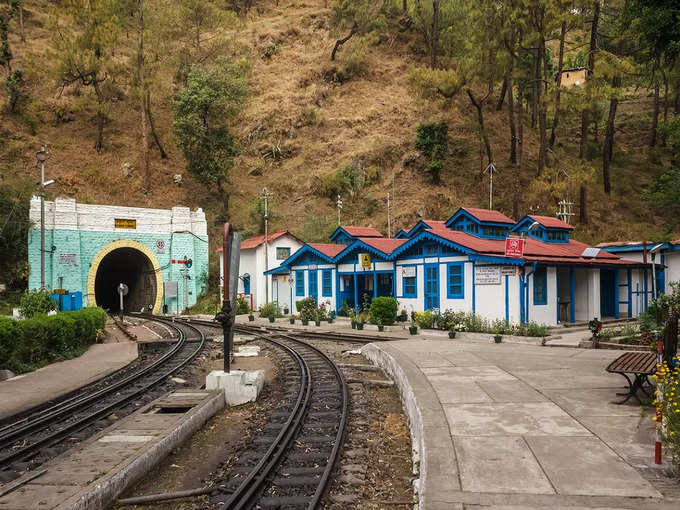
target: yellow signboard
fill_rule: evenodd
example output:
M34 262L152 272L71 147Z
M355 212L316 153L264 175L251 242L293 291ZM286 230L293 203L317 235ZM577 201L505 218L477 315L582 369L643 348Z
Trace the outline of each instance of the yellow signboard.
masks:
M120 219L116 218L115 220L114 218L115 228L126 229L136 229L136 219Z
M359 258L361 265L363 269L370 269L371 265L371 257L369 253L359 253Z

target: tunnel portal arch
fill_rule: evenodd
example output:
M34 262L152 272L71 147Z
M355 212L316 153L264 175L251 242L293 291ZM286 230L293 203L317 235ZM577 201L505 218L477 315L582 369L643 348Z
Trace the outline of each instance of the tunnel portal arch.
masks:
M154 315L161 312L163 293L163 279L162 272L155 254L146 246L140 242L129 240L119 240L108 244L93 258L88 275L87 290L89 306L102 306L117 312L118 306L116 290L118 283L126 283L131 290L126 298L125 309L131 311L139 311L145 305L152 305Z

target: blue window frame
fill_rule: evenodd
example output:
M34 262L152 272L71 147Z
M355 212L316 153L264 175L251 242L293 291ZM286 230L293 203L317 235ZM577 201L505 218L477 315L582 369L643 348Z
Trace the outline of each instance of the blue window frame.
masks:
M309 270L308 275L309 281L308 283L309 297L313 297L314 299L318 301L318 272L315 268L314 270Z
M537 267L533 275L533 291L534 305L547 305L547 270L545 266L542 267Z
M324 269L322 272L322 297L332 297L332 269Z
M417 298L417 266L402 266L413 268L415 271L416 276L402 276L402 296L405 298Z
M304 296L304 271L302 270L297 270L295 273L295 278L296 296L301 297L299 296Z
M451 263L447 264L447 298L452 299L464 299L464 265L463 261L458 263Z

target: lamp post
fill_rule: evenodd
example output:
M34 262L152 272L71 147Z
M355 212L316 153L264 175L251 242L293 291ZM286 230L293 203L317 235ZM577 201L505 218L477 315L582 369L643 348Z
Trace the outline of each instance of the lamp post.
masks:
M263 187L260 197L264 200L264 217L265 237L264 239L265 243L265 303L269 303L269 277L266 273L269 270L268 263L268 200L273 197L273 193L270 193L267 187Z
M41 269L41 289L46 290L45 279L45 208L44 203L45 187L54 182L53 180L45 182L45 162L50 154L45 149L45 145L41 145L41 150L36 153L36 156L41 169L40 191L41 209L41 243L40 247Z

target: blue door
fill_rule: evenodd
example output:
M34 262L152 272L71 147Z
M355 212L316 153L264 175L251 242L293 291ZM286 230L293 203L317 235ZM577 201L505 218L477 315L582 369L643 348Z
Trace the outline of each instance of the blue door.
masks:
M616 275L614 270L607 270L601 269L600 274L601 316L604 317L614 317L616 314L615 306L616 279Z
M243 277L243 282L244 294L249 295L250 295L250 277L249 275Z
M308 281L309 281L308 287L309 293L308 291L309 296L314 298L318 302L318 270L310 270L309 275Z
M439 264L427 264L424 266L425 274L424 282L425 286L424 290L425 304L425 310L431 310L435 308L439 308L439 280L438 276Z

